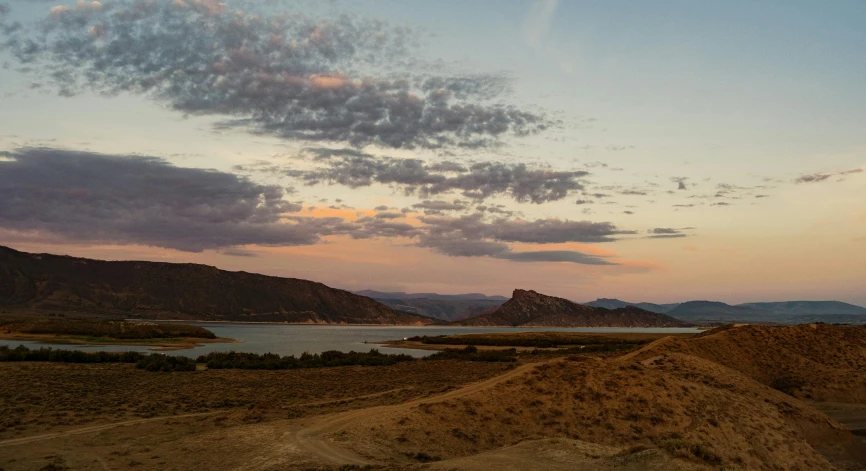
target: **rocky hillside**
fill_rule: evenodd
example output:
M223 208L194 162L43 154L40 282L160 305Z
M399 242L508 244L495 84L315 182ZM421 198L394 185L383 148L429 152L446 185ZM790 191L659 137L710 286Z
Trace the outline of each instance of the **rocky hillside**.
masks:
M689 326L686 322L664 315L629 306L624 308L608 309L580 304L561 298L543 295L534 291L517 289L510 300L494 311L458 322L459 325L483 326L531 326L554 327L680 327Z
M432 323L432 319L398 311L368 298L307 280L274 277L243 272L230 272L204 265L127 261L113 262L44 254L29 254L0 246L0 310L28 310L61 312L75 314L117 315L140 318L269 322L421 325Z

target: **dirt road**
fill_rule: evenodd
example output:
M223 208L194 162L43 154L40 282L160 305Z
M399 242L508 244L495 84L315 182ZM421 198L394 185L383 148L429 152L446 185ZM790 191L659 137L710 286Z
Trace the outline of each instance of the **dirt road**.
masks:
M164 416L126 421L85 427L66 431L27 437L0 441L0 447L19 445L37 441L53 439L80 434L99 432L119 427L136 425L150 422L163 421L167 420L205 416L217 414L226 411L209 412L170 416Z
M438 403L473 394L495 386L510 379L522 375L542 363L530 363L518 367L502 375L436 396L391 406L381 406L314 418L314 423L288 436L292 444L324 461L336 464L365 465L371 462L351 451L334 444L326 436L346 428L353 424L384 414L408 410L423 403Z

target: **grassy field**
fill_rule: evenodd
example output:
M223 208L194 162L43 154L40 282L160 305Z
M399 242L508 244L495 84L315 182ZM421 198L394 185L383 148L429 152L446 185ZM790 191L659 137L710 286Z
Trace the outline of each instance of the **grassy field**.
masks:
M382 346L397 348L411 348L429 350L443 350L447 348L473 346L483 350L515 349L519 351L531 351L535 349L576 349L585 348L596 351L618 351L627 350L666 337L688 338L698 335L693 333L679 333L673 334L634 332L596 333L572 332L510 332L502 333L466 334L444 336L422 336L393 341L379 342Z
M366 395L393 392L361 403L373 404L424 396L501 373L511 368L513 364L444 360L435 362L417 361L377 367L347 367L269 371L257 370L211 370L177 373L154 373L135 368L133 364L77 364L44 362L0 363L0 440L49 432L70 427L162 416L240 409L245 421L259 421L269 417L285 419L350 407L349 399ZM9 451L0 448L0 458Z

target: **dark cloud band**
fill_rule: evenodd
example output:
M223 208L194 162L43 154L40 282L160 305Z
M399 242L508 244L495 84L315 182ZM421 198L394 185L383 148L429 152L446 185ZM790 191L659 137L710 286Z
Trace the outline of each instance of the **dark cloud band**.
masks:
M129 0L106 4L81 2L75 7L54 7L44 23L7 31L5 44L18 60L54 84L62 95L72 95L88 89L107 94L130 93L149 97L186 114L224 117L221 125L295 140L340 142L354 146L378 145L395 148L483 147L496 144L502 135L522 136L542 131L555 124L542 115L495 102L507 89L507 81L496 75L421 76L414 72L399 72L399 64L415 61L405 46L413 36L411 31L353 17L311 18L298 14L245 12L233 10L215 0Z

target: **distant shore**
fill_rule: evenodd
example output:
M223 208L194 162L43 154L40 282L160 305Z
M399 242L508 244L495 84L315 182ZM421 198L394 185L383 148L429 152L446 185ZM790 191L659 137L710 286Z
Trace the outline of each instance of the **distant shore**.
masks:
M88 345L107 346L111 345L126 346L138 346L153 347L149 350L162 351L181 350L190 349L210 343L242 343L243 340L228 338L221 338L209 339L185 337L181 338L124 339L99 338L71 335L37 334L1 333L0 340L28 341L59 345Z

